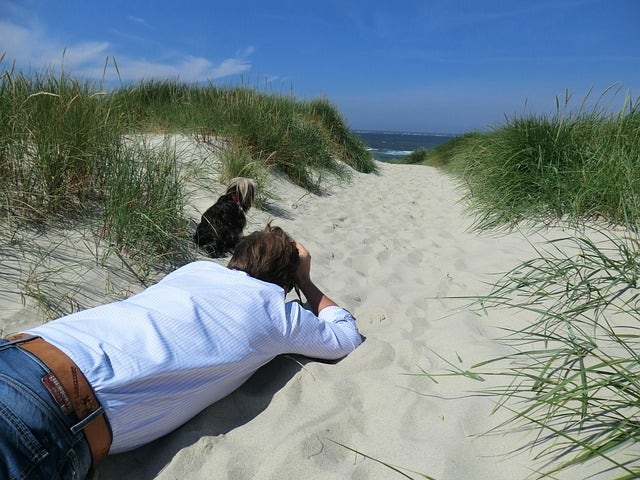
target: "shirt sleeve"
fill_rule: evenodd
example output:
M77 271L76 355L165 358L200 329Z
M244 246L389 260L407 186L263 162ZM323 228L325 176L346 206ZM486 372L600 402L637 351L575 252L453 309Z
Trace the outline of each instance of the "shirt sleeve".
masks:
M286 307L287 320L289 321L288 344L289 350L285 353L293 353L321 359L338 359L344 357L362 343L362 337L358 331L354 317L346 310L337 306L329 306L320 311L318 316L302 307L298 302L287 302Z

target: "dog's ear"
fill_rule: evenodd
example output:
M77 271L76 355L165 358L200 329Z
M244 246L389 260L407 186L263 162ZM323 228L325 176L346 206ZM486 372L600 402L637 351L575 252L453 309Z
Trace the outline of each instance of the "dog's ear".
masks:
M255 185L253 181L254 180L249 180L247 188L246 203L246 207L242 207L246 210L253 206L255 197Z
M238 196L239 202L244 211L248 211L253 206L255 194L255 184L253 180L245 177L237 177L232 179L228 188L227 193L233 188Z

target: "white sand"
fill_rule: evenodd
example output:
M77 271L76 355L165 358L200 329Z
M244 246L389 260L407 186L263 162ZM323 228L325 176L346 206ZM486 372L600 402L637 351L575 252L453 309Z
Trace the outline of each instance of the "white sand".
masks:
M329 195L313 196L284 181L278 181L280 217L252 209L247 231L261 228L269 219L306 244L312 255L312 276L328 295L353 312L366 340L355 352L336 364L291 357L278 358L261 370L238 391L209 408L175 432L133 452L109 457L94 477L101 479L376 479L403 478L400 474L339 444L385 462L441 479L518 479L531 474L535 465L530 452L506 455L526 439L521 434L478 436L509 416L507 412L491 415L494 400L480 396L452 399L487 386L469 379L445 378L436 384L424 377L411 375L423 370L442 371L446 366L437 354L455 362L458 354L466 366L505 352L505 348L493 340L500 335L495 326L521 324L525 320L499 311L484 317L461 307L465 302L450 297L488 293L486 282L533 254L533 248L520 232L499 236L469 232L471 223L459 203L460 194L450 178L430 167L380 164L380 175L354 174L352 184L333 187ZM83 261L60 245L57 263L82 265L82 272L67 267L90 304L110 300L125 292L141 289L121 266L119 275L106 276L93 266L90 254ZM5 287L0 298L7 307L0 326L5 334L41 321L36 311ZM194 217L216 199L204 194L195 198ZM12 261L22 279L28 272L18 267L24 259L17 258ZM543 238L532 233L528 239L536 244ZM72 238L68 242L78 245L82 240ZM424 478L406 471L413 478Z

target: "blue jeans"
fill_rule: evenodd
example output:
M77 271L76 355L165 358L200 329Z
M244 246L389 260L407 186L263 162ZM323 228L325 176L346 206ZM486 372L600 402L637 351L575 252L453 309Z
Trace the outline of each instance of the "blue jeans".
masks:
M82 429L83 425L73 412L65 415L42 382L42 378L50 373L49 369L33 355L20 349L11 342L0 340L0 478L10 480L29 480L42 479L51 480L84 479L88 473L91 466L91 453Z

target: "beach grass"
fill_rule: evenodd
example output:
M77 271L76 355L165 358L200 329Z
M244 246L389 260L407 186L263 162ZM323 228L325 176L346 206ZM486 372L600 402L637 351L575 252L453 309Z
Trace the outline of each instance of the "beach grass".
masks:
M473 305L479 312L497 308L518 315L527 314L535 319L519 330L503 325L506 335L499 340L514 353L480 362L467 368L450 369L445 373L422 373L432 379L452 375L482 380L496 376L503 382L491 388L480 390L480 394L496 397L496 409L506 409L512 413L511 419L495 427L495 431L512 432L534 431L533 439L518 448L534 450L536 458L544 462L538 478L555 478L558 473L597 459L592 471L594 476L606 472L609 478L624 479L637 478L640 473L640 456L637 446L640 436L640 256L637 237L592 232L586 235L551 240L536 258L521 262L494 284L490 294L477 298Z
M495 427L495 431L512 432L534 431L533 439L517 449L531 449L545 465L537 474L539 478L556 478L576 465L591 464L593 475L606 474L606 478L627 479L640 477L640 454L637 447L640 436L640 240L637 229L640 225L640 184L636 173L640 165L640 112L627 95L622 108L613 114L597 107L572 113L565 109L571 96L567 95L552 118L531 116L508 121L506 125L488 133L470 133L429 152L422 162L440 166L457 177L467 189L466 199L477 219L475 226L480 229L516 228L525 221L528 226L559 222L574 227L574 235L550 241L545 249L536 248L536 257L521 262L492 285L489 294L475 298L472 304L480 313L497 308L530 319L525 327L516 329L507 324L501 325L507 336L498 340L511 348L512 354L489 359L466 368L445 360L449 367L444 373L420 372L430 378L453 375L479 380L497 376L503 383L477 393L494 397L498 409L505 409L513 414L508 421Z
M557 111L553 116L529 115L508 119L504 125L487 132L472 132L439 146L428 153L421 163L442 167L460 179L467 191L466 200L477 217L477 227L481 229L513 227L523 220L545 222L561 219L566 222L580 223L586 219L602 219L611 223L637 228L640 224L640 177L636 174L640 168L640 109L628 94L618 111L611 111L601 105L610 105L613 97L619 96L619 88L613 87L603 93L593 106L588 107L588 95L576 111L571 110L571 96L567 93L563 99L556 99Z
M185 202L185 178L182 174L181 167L175 147L170 141L166 140L157 145L151 145L144 141L144 137L136 137L127 142L120 155L116 156L106 166L107 186L105 198L101 206L103 225L101 234L116 244L119 251L136 264L142 275L146 277L153 269L179 264L190 256L188 247L190 238L184 212Z
M160 274L194 259L199 253L190 240L194 224L184 210L193 189L204 186L215 197L214 181L224 184L237 175L253 178L257 185L256 206L268 208L275 195L268 184L271 173L279 173L312 192L320 192L328 179L347 180L350 168L375 173L374 159L355 135L350 133L337 108L325 99L299 100L293 96L263 91L256 88L189 84L171 80L147 80L106 90L102 82L94 83L47 70L29 75L15 69L0 57L0 211L3 228L0 246L19 250L7 263L23 257L19 271L7 273L15 282L16 294L35 303L45 321L90 305L90 301L80 300L82 273L73 277L49 263L57 255L23 237L28 232L35 237L83 228L83 244L94 255L99 268L122 268L144 287ZM191 139L210 155L194 163L181 157L175 142L178 137Z
M596 219L623 226L621 235L606 235L596 243L589 234L553 242L535 258L521 263L494 284L490 293L477 299L479 308L502 308L536 317L525 329L509 330L503 341L513 348L513 355L490 359L453 374L477 379L497 375L506 379L505 385L482 393L498 397L498 407L513 411L512 420L496 429L535 429L539 432L530 445L548 465L542 475L552 476L576 464L599 458L620 478L636 478L640 469L640 457L633 448L640 436L640 407L638 305L640 194L640 111L628 96L620 110L611 114L597 106L571 113L567 94L552 117L525 116L508 120L505 125L487 133L471 132L428 151L417 151L405 161L438 166L458 177L467 190L466 200L478 217L477 228L513 228L523 221L548 222L563 219L579 224ZM95 251L95 263L105 263L105 255L115 255L143 285L152 272L193 259L185 208L188 184L196 172L180 166L172 143L148 144L144 134L186 133L210 148L220 162L207 166L223 183L236 175L256 178L263 198L269 198L268 173L276 170L310 191L319 191L327 178L348 179L347 165L361 172L376 173L375 164L363 144L350 132L337 109L326 98L302 102L289 95L265 93L256 89L190 85L174 81L146 81L112 90L60 74L43 73L27 76L9 66L0 75L0 217L3 223L2 246L13 245L13 235L20 227L41 231L81 221L89 225L97 243L108 245L104 252ZM52 260L51 250L39 251L18 288L22 295L35 300L50 319L80 308L75 300L82 277L72 269L63 272ZM59 287L66 275L70 288L61 293Z
M0 114L3 119L0 135L0 212L4 217L23 218L35 221L43 221L53 216L64 218L92 208L94 202L99 202L105 195L106 178L104 163L120 153L120 137L124 132L121 120L104 94L95 90L88 84L65 76L39 75L31 77L5 70L0 81Z
M136 131L154 131L191 132L208 137L223 138L249 153L253 160L283 172L295 183L310 190L318 190L322 183L322 177L327 175L345 179L348 175L345 165L366 173L376 172L376 166L370 153L358 138L350 132L337 108L325 99L302 101L290 95L267 93L246 87L224 88L212 85L194 86L167 80L146 82L120 89L117 96L129 114L131 124Z
M176 155L167 150L151 149L127 139L146 134L188 134L209 146L222 138L227 146L218 165L213 150L209 171L217 170L221 183L235 176L256 177L260 200L270 199L266 183L270 171L281 171L297 184L317 193L328 178L348 179L348 165L360 171L375 172L375 163L363 144L350 132L335 106L323 99L302 102L291 95L274 94L247 87L220 87L212 85L193 85L171 80L149 80L107 91L102 85L79 80L64 73L45 72L28 75L15 71L10 64L0 73L0 114L3 120L0 130L0 216L8 223L33 223L43 226L57 220L99 215L104 220L101 232L116 245L117 251L142 259L149 268L159 259L162 264L168 257L185 255L180 244L186 239L184 207L186 178L177 165Z
M445 167L451 163L454 158L460 162L460 156L464 158L474 154L474 149L478 141L484 134L477 132L468 132L430 149L419 149L413 152L402 159L401 163L418 164L422 164L435 167Z
M249 150L240 146L231 144L225 146L219 153L219 165L217 171L218 180L225 184L235 177L245 177L253 179L256 187L256 192L254 200L255 204L258 208L265 208L268 203L277 197L269 185L269 178L270 168L267 162L261 162L253 159Z

